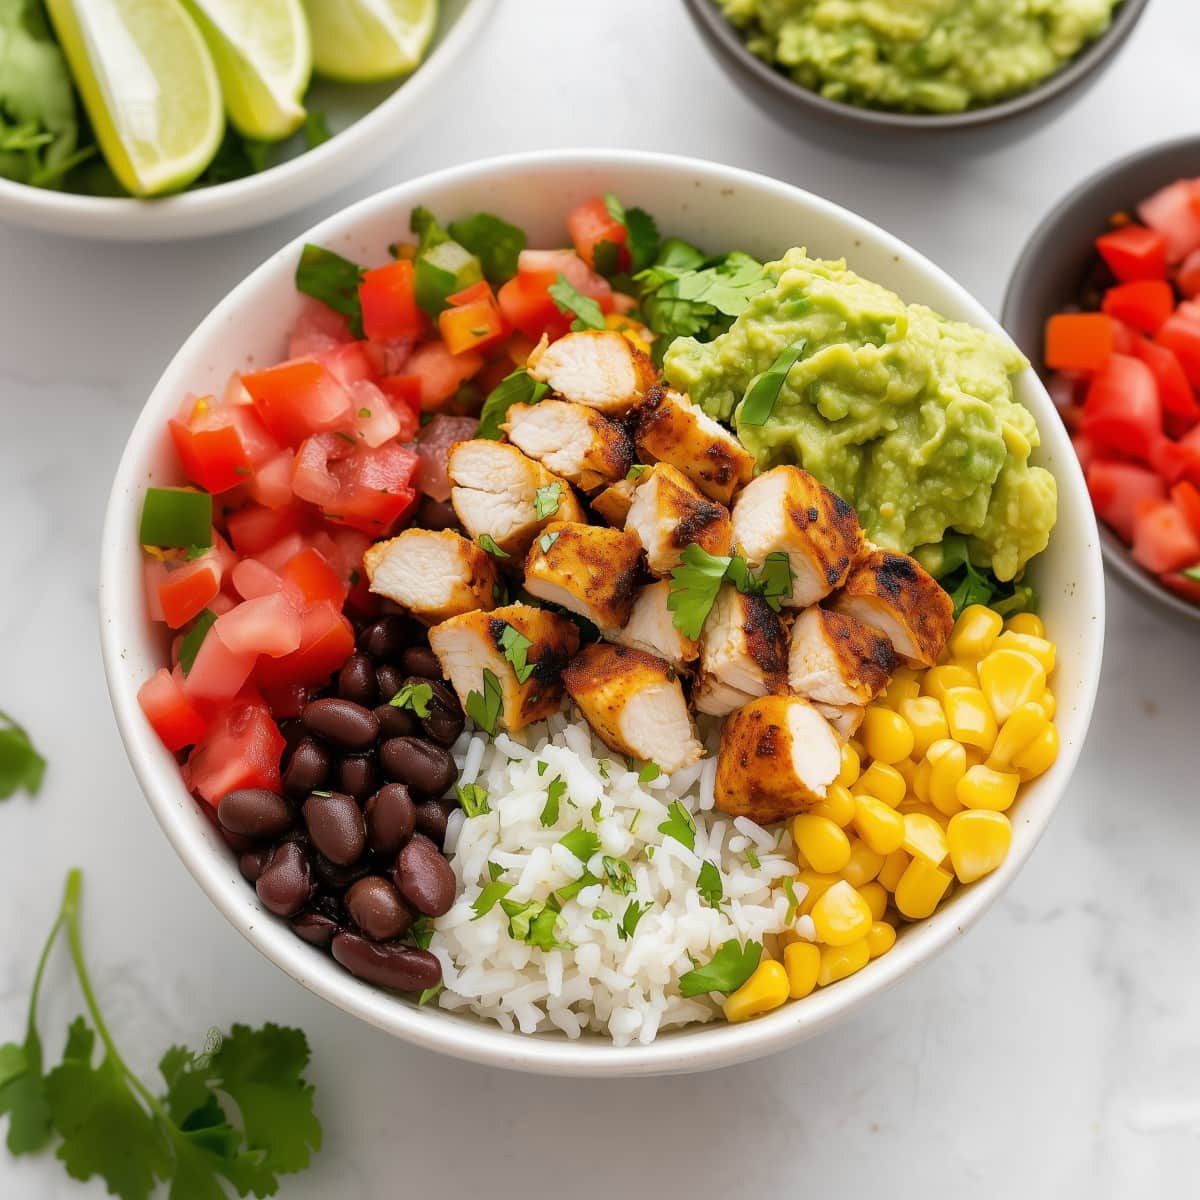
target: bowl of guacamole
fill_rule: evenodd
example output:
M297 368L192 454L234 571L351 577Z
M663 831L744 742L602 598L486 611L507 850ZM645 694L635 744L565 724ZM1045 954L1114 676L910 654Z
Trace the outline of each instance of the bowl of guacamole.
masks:
M791 123L799 106L876 125L942 129L990 123L1036 108L1092 79L1132 29L1149 0L685 0L694 20L731 74L774 113Z

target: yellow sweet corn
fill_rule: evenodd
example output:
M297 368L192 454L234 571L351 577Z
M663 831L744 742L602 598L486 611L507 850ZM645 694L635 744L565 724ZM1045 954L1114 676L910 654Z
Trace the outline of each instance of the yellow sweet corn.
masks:
M976 663L990 651L1003 629L1003 618L993 610L983 605L971 605L964 609L956 622L948 643L948 649L953 660L966 664Z
M870 959L875 959L886 953L894 946L897 936L895 928L890 924L877 919L872 925L866 937Z
M898 709L899 714L905 719L913 733L914 743L912 753L913 759L921 760L929 748L935 741L949 737L949 730L944 711L939 700L931 695L903 700Z
M982 763L970 767L959 781L956 790L956 797L965 809L1005 811L1013 805L1020 781L1019 774L996 771Z
M921 681L921 694L932 697L941 701L948 690L959 687L977 687L977 673L957 664L948 664L934 667L926 671Z
M808 869L801 869L796 877L797 883L804 885L806 892L797 909L797 915L809 915L814 904L824 893L829 888L838 881L838 876L831 874L824 874Z
M1050 721L1042 733L1031 743L1014 756L1013 764L1018 770L1023 781L1030 780L1045 772L1056 760L1059 752L1059 736L1056 726Z
M922 858L916 857L911 860L896 886L894 894L894 902L898 911L908 919L922 919L931 916L946 893L952 880L950 873Z
M1007 619L1005 629L1014 633L1045 639L1045 627L1040 618L1034 613L1026 612L1017 614Z
M979 664L980 687L997 722L1003 723L1019 707L1026 702L1039 700L1046 688L1046 674L1040 662L1030 654L1009 648L1000 648L986 656Z
M912 786L916 773L918 764L910 757L906 757L891 765L896 772L900 775L904 782L907 790L911 791Z
M889 893L893 893L911 860L910 856L902 849L894 852L886 857L882 867L876 879Z
M929 804L925 803L914 797L909 797L899 807L897 811L903 816L915 813L922 814L941 826L945 828L950 818Z
M1028 702L1018 707L1001 726L995 743L986 763L997 770L1004 771L1012 768L1014 757L1031 744L1042 734L1049 723L1040 702Z
M850 842L845 832L834 822L827 817L802 814L793 818L792 827L793 838L803 864L820 873L835 873L841 871L850 859Z
M949 739L943 739L933 744L928 751L926 761L930 764L928 802L935 808L949 817L963 807L957 798L957 784L967 771L967 755L964 747L957 742Z
M854 817L856 809L856 800L847 788L835 783L827 789L826 797L809 810L809 815L826 817L843 829L850 824Z
M874 761L861 775L851 791L854 796L869 795L893 807L899 804L904 798L907 792L907 786L903 777L895 767Z
M856 889L841 879L823 894L813 907L812 914L817 940L825 945L844 946L865 937L872 923L872 917L869 905Z
M982 691L977 687L955 687L947 690L941 697L952 739L966 746L975 746L986 755L991 750L997 735L996 720Z
M888 902L888 892L877 880L865 884L857 890L867 903L871 913L873 921L878 921L882 919L886 911Z
M911 812L903 815L905 831L902 847L906 852L915 858L921 858L935 866L940 866L947 856L949 851L946 833L938 822L930 816L919 812Z
M923 802L929 803L930 795L931 763L928 757L924 757L918 765L910 785L910 792Z
M841 767L836 781L838 785L849 788L858 780L861 772L861 759L852 742L847 742L841 748Z
M916 669L909 667L899 667L892 676L887 687L876 702L895 710L903 699L917 696L920 691L920 679Z
M996 649L1012 649L1028 653L1041 663L1048 678L1054 672L1056 658L1056 649L1054 643L1044 638L1006 630L996 641Z
M1053 720L1056 714L1056 698L1048 688L1039 700L1038 703L1043 710L1048 720Z
M819 986L824 987L847 977L862 969L869 962L870 955L867 938L863 937L857 941L845 946L822 946L820 950L820 964L817 982Z
M789 997L794 1000L803 999L815 989L820 968L821 954L819 947L813 943L799 941L786 947L783 952L784 966L789 982Z
M903 816L895 809L868 795L858 795L855 802L854 828L864 843L876 853L887 856L903 845L905 829Z
M891 709L873 705L867 708L859 735L868 754L874 761L890 765L907 757L913 752L914 734L902 716Z
M863 886L877 876L884 862L884 856L873 851L861 838L851 838L851 851L850 858L846 865L839 873L843 879L856 888Z
M724 1015L729 1022L740 1022L765 1013L781 1006L789 998L790 986L788 975L783 965L774 960L764 959L745 983L726 998L723 1004Z
M970 883L995 870L1004 860L1011 845L1012 831L1010 821L1001 811L963 811L951 819L947 832L951 861L956 877L963 883Z

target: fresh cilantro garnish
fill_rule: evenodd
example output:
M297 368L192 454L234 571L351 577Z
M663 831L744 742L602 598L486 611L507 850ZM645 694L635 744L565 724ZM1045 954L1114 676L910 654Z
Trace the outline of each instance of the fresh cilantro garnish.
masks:
M1031 586L1017 583L1000 583L990 570L976 567L969 558L967 538L952 534L944 537L941 546L941 572L938 579L940 586L950 594L953 604L953 614L956 619L964 609L974 604L985 605L1005 617L1024 611L1035 612L1038 604L1037 594Z
M695 850L695 841L696 825L692 816L679 800L673 800L668 810L668 819L658 826L658 831L666 837L673 837L689 850Z
M352 334L357 338L363 338L362 314L359 287L365 274L364 268L330 250L306 243L296 270L295 283L297 290L318 300L334 311L346 317Z
M594 822L599 822L601 818L601 800L597 799L591 810L591 817Z
M472 910L475 914L471 921L480 919L494 908L496 904L505 898L514 885L496 880L492 880L482 890L471 906Z
M329 127L326 115L322 111L310 109L306 113L303 128L305 143L308 150L314 149L331 139L333 135Z
M31 796L36 796L40 789L46 768L46 761L35 748L26 730L10 716L0 710L0 800L8 799L19 790L24 790Z
M190 673L201 646L209 630L217 619L216 614L206 608L196 618L192 626L184 636L180 644L179 655L180 666L185 677Z
M560 901L565 902L573 898L586 888L599 883L601 881L589 871L585 869L579 878L559 889L556 893Z
M487 868L490 881L497 881L503 874L506 869L496 862L488 861Z
M497 721L501 711L503 700L503 693L499 680L490 669L484 668L482 675L482 693L473 691L468 694L466 705L466 711L479 728L491 735L495 734Z
M629 827L629 832L631 835L635 834L643 814L642 810L639 809L634 815Z
M1184 569L1181 573L1187 578L1195 582L1200 582L1200 563Z
M428 1003L439 995L443 991L445 986L444 981L440 981L432 987L421 992L418 1001L418 1007L423 1007Z
M582 862L587 863L600 848L600 839L596 833L580 826L561 837L560 843Z
M783 881L783 887L788 900L788 905L785 916L785 923L791 925L795 919L799 906L800 902L796 895L794 886L796 879L788 878Z
M753 846L747 846L744 853L750 865L753 869L758 870L761 865L757 854Z
M490 213L481 212L451 223L448 228L450 236L480 260L486 279L497 287L517 274L519 254L527 247L527 236L523 230Z
M511 665L518 683L523 684L527 681L534 669L534 664L528 663L527 654L533 643L510 624L506 626L499 640L499 644L505 658Z
M553 531L543 534L539 540L539 544L543 554L547 554L561 535L561 531Z
M537 760L536 765L537 773L539 777L543 776L548 768L549 764L544 760Z
M661 769L656 763L648 762L641 767L638 776L639 783L648 783L653 781L661 775Z
M783 599L791 596L793 588L793 575L790 560L786 552L778 551L768 555L758 576L758 582L762 589L761 594L774 611L780 611Z
M625 895L631 894L635 887L632 871L628 863L622 860L605 855L602 859L602 868L609 887L618 894Z
M559 777L550 781L547 791L547 800L540 816L540 824L544 827L550 827L557 823L559 816L561 800L566 791L566 782Z
M408 682L404 685L389 702L390 706L402 709L407 708L414 712L418 717L424 719L430 716L430 703L433 696L432 685L425 683Z
M652 906L651 902L641 902L634 900L628 904L618 927L618 938L623 941L632 939L638 924L642 918Z
M606 328L603 312L595 299L584 296L576 290L560 271L555 281L547 289L557 308L565 314L570 314L574 316L571 326L572 330L577 331L589 329L602 330Z
M592 914L592 919L597 920L607 920L612 919L613 915L612 913L602 908L598 907L593 909Z
M507 558L511 556L508 553L498 546L493 536L487 533L479 534L478 543L481 548L494 557L501 558Z
M500 900L501 907L509 918L508 933L513 939L544 950L561 949L574 949L572 945L558 940L557 931L562 919L556 903L552 898L546 902Z
M630 269L634 272L641 271L653 262L659 246L659 232L653 217L646 211L637 207L626 209L615 195L607 192L603 198L607 211L613 220L623 224L627 230L626 245L630 259ZM616 261L609 270L602 269L597 256L597 270L606 275L615 274ZM613 246L612 257L615 261L617 247Z
M127 1067L102 1016L83 955L80 915L81 873L75 869L68 874L62 905L43 949L34 978L24 1042L0 1046L0 1113L9 1115L8 1148L15 1155L39 1151L58 1138L57 1156L74 1179L100 1178L112 1194L127 1200L146 1200L161 1182L169 1185L174 1200L222 1200L231 1194L269 1196L279 1189L279 1176L304 1170L321 1144L321 1128L313 1113L313 1088L301 1077L310 1055L303 1032L270 1024L258 1030L235 1024L227 1036L212 1030L201 1054L174 1045L159 1060L166 1093L158 1096ZM64 934L87 1012L71 1023L61 1064L46 1072L37 1013L43 974L60 932ZM97 1039L104 1053L98 1066L94 1061Z
M735 938L721 945L708 964L685 973L680 979L680 991L685 998L712 992L727 994L734 992L746 982L757 968L761 958L763 948L760 943L751 941L742 946Z
M422 949L427 949L431 943L434 932L433 921L428 917L422 916L413 923L408 936L414 945Z
M558 513L564 485L557 481L537 489L535 493L534 502L535 515L539 521Z
M644 464L634 464L629 469L626 476L627 481L635 482L640 479L642 475L651 468Z
M782 350L774 361L749 389L738 414L738 423L750 426L761 426L766 424L772 413L783 385L791 369L804 353L807 347L807 339L801 338L795 343Z
M697 881L697 888L701 895L702 899L712 907L718 907L723 897L723 885L721 875L717 865L709 860L705 860L701 867Z
M509 409L516 404L532 405L538 403L548 392L548 385L533 379L525 368L519 368L503 378L500 382L488 395L483 404L475 437L490 440L498 440L502 432L501 427L506 420Z
M363 406L358 411L358 417L365 420L370 418L372 414L372 410L370 408Z
M687 637L694 640L699 638L731 563L730 556L714 556L693 542L683 550L680 564L672 570L669 588L668 607L672 613L673 624Z
M486 789L476 783L456 786L456 791L463 810L468 818L474 818L491 812Z

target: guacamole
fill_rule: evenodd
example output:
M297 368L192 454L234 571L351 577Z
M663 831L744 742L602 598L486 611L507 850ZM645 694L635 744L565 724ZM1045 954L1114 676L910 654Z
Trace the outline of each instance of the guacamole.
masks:
M727 18L743 32L751 51L787 72L797 82L830 99L861 106L906 111L948 113L991 104L1030 89L1054 73L1108 28L1113 11L1122 0L716 0Z
M756 457L761 470L783 463L799 464L855 506L870 538L886 548L916 554L934 574L940 573L939 543L948 529L967 535L970 558L1003 581L1015 578L1046 545L1057 514L1056 484L1049 472L1028 462L1040 438L1033 416L1014 399L1010 377L1029 365L1012 344L967 324L946 319L854 274L844 263L813 259L795 248L764 270L771 287L753 298L727 332L707 343L679 337L665 353L665 377L713 416L733 423L742 442ZM765 424L753 426L739 419L749 387L787 350L804 341L800 359L789 369Z

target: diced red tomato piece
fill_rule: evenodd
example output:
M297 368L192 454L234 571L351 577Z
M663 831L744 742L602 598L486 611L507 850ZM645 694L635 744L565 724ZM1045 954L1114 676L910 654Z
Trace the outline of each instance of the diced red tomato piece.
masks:
M1200 605L1200 581L1190 578L1181 571L1160 575L1160 583L1169 590L1194 604Z
M1176 313L1169 318L1157 332L1156 341L1175 353L1192 388L1200 388L1200 319L1194 319L1186 312L1186 301Z
M1187 479L1176 484L1171 490L1171 498L1185 516L1192 531L1200 538L1200 487Z
M1139 339L1134 348L1135 355L1147 365L1154 377L1164 412L1191 421L1200 420L1200 405L1177 357L1173 351L1146 339Z
M394 442L374 449L364 447L332 464L331 470L339 482L339 492L332 502L337 509L324 508L325 519L357 529L376 537L385 536L394 524L415 505L416 495L412 483L419 461L418 455Z
M1167 492L1163 481L1152 471L1132 463L1096 460L1088 468L1086 472L1088 490L1097 515L1127 542L1132 540L1136 508L1145 501L1157 502L1166 498Z
M161 668L139 688L138 701L151 725L168 750L174 753L201 740L208 727L208 722L184 692L181 675L174 674L166 668Z
M221 638L214 636L210 628L204 639L184 682L185 691L194 702L210 706L226 703L241 691L255 666L256 654L230 650ZM230 601L229 612L234 607Z
M258 560L251 558L246 558L239 561L231 573L231 582L236 593L242 598L247 600L284 591L286 583L279 574ZM294 598L297 605L302 604L302 599L297 592Z
M1176 284L1185 297L1192 299L1200 296L1200 248L1191 253L1180 266L1176 276Z
M1132 545L1133 556L1137 562L1155 574L1173 572L1200 562L1200 537L1194 533L1180 508L1169 500L1140 506L1135 515Z
M325 557L315 547L308 547L290 560L284 567L281 573L282 580L290 584L302 598L304 608L323 601L329 601L340 607L346 597L346 587Z
M306 525L306 513L300 505L291 505L278 509L271 509L250 504L231 514L226 519L226 527L234 547L240 555L256 555L289 534L296 532Z
M424 315L416 303L414 287L415 270L413 260L402 259L365 273L359 288L364 330L370 339L377 341L419 337L424 327Z
M275 687L261 686L261 694L273 716L278 720L283 720L299 717L315 689L307 685L295 684L288 684Z
M470 351L454 355L441 340L426 342L416 349L406 365L406 373L420 380L420 405L423 412L436 411L456 394L460 387L477 373L484 366L484 359L480 354Z
M626 225L611 215L602 196L598 196L574 208L568 215L566 223L568 232L578 255L592 270L596 269L595 253L597 246L606 242L612 245L615 256L615 268L620 271L627 271L632 263L628 248L628 231Z
M569 330L570 318L558 309L547 289L557 276L550 273L539 275L527 273L507 280L498 291L498 304L507 321L524 335L536 341L545 332L553 341Z
M332 432L312 435L302 443L295 456L292 469L291 487L296 496L318 506L332 503L338 494L339 485L331 470L330 462L351 452L347 443Z
M256 683L265 688L276 688L291 685L322 685L333 672L339 668L354 650L354 635L352 627L332 601L320 601L301 615L301 644L295 652L279 659L260 658L255 673Z
M159 593L160 586L166 579L168 573L166 565L161 559L151 557L146 560L144 567L144 579L147 614L152 621L166 621Z
M310 435L340 428L349 423L351 412L350 396L324 364L315 360L298 360L242 376L241 382L251 396L257 411L269 430L289 445L297 446Z
M245 482L246 492L254 502L268 508L277 509L286 506L293 498L291 483L292 468L294 455L291 450L283 449L256 470Z
M345 318L321 302L305 297L303 310L292 330L289 338L288 359L298 359L317 355L353 338Z
M1167 271L1167 241L1162 233L1137 224L1131 224L1103 235L1096 239L1097 250L1119 281L1126 282L1149 279L1165 279Z
M239 699L216 715L208 732L193 750L184 768L184 777L189 787L214 808L222 797L232 791L244 788L264 788L278 792L280 785L280 764L286 743L265 704L247 699Z
M1186 476L1192 463L1192 458L1186 447L1164 435L1152 445L1148 460L1150 466L1155 470L1169 487Z
M1154 334L1175 309L1175 297L1171 285L1164 280L1141 280L1118 285L1110 289L1103 298L1102 307L1104 312L1144 333Z
M1194 182L1189 180L1180 180L1156 192L1138 206L1138 215L1147 226L1163 234L1166 242L1166 255L1169 263L1179 263L1200 246L1200 212L1193 206Z
M246 600L218 618L209 634L209 639L215 634L224 644L226 648L235 654L256 656L261 654L278 659L299 649L301 634L301 620L299 610L281 590L273 594Z
M577 254L570 250L526 250L521 252L518 261L518 275L530 275L542 281L546 285L554 282L560 273L582 295L595 299L604 313L613 311L613 296L612 287L606 279L591 269Z
M1091 438L1083 434L1075 434L1071 440L1081 467L1085 473L1097 457L1097 450Z
M179 629L196 617L216 596L220 589L222 580L221 569L215 555L207 555L194 561L183 563L173 569L168 566L158 591L163 618L172 629Z
M356 441L374 448L389 442L411 436L418 423L415 412L404 404L396 404L374 383L363 381L355 385L352 392L355 408L355 416L352 433Z
M1045 362L1053 369L1070 371L1091 372L1098 370L1114 354L1114 323L1108 315L1101 313L1061 313L1049 318L1046 329Z
M1093 378L1088 390L1081 429L1099 446L1130 457L1146 460L1153 446L1163 435L1162 407L1153 375L1146 364L1137 358L1114 354Z
M246 482L254 469L280 449L252 408L245 405L199 401L194 404L185 419L170 419L168 426L181 465L188 480L214 494L220 494Z
M448 452L453 444L473 438L480 424L475 418L457 417L440 414L423 427L419 436L417 450L421 460L418 484L424 494L437 501L449 500L450 488L447 471Z
M391 403L392 411L398 422L398 430L395 436L398 441L409 441L415 437L420 426L421 400L421 381L417 376L393 375L380 378L379 386Z
M338 346L317 356L333 377L344 389L351 390L356 383L373 380L377 376L370 343L363 341L353 341Z

